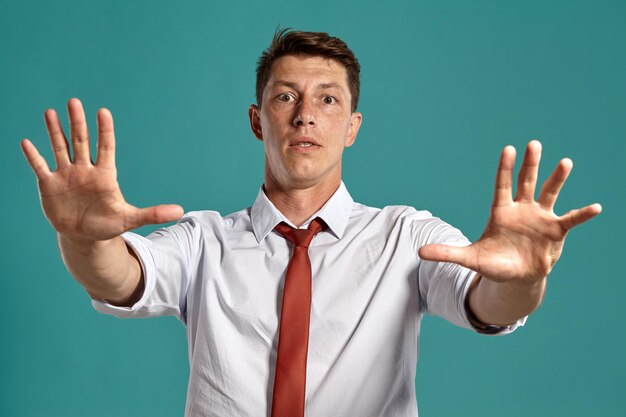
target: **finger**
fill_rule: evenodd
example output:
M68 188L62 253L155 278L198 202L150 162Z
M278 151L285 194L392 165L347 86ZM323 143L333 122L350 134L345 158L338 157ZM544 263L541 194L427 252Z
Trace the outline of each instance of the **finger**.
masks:
M56 111L52 109L48 109L44 114L46 126L50 139L50 141L56 164L57 169L65 167L71 163L68 143L61 126Z
M568 158L564 158L559 163L553 172L543 185L540 194L538 201L539 204L544 207L551 210L554 206L560 192L573 167L573 162Z
M469 266L472 258L467 247L461 247L449 246L441 244L430 244L421 247L418 251L418 255L425 260L441 262L449 262L456 263L470 268L474 265Z
M515 201L522 202L530 202L534 201L534 197L537 179L539 163L541 156L541 142L534 140L528 143L518 177L517 190Z
M168 222L175 221L181 218L183 214L183 209L180 205L167 204L165 205L160 205L144 208L133 208L132 213L128 216L129 220L127 226L127 230L133 229L144 225L153 224L158 224Z
M115 146L114 127L112 115L108 109L100 109L97 114L98 134L97 156L96 163L99 166L107 168L115 168Z
M42 180L51 175L52 174L45 160L39 153L35 146L27 139L24 139L21 143L21 147L27 161L38 179L38 180Z
M89 138L88 129L82 104L78 99L74 98L69 100L68 105L68 110L70 122L70 134L74 152L74 163L90 163Z
M493 206L500 206L510 204L512 201L512 175L515 162L515 158L516 152L514 146L506 146L503 150L499 162L499 164L496 176L495 188Z
M560 223L564 229L569 230L576 226L589 220L599 214L602 210L601 204L596 203L579 209L572 210L559 218Z

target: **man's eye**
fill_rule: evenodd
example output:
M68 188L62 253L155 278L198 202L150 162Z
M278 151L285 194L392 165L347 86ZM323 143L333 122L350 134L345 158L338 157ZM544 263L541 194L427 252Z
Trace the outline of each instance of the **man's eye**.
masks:
M324 96L323 99L324 104L332 104L336 103L336 98L332 96Z
M291 94L283 93L285 94L280 94L277 98L278 101L284 102L288 102L293 100L294 99L292 95Z

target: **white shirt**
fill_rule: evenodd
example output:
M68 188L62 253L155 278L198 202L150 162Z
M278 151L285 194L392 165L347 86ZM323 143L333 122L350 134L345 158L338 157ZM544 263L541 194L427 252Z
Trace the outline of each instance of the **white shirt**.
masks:
M329 228L315 236L309 249L313 275L305 411L307 417L361 417L374 416L417 417L415 378L421 319L424 313L434 314L462 327L471 328L464 309L464 302L474 272L454 264L423 261L417 255L418 248L428 243L442 243L461 246L470 243L459 231L427 212L404 206L391 206L379 209L355 203L342 183L330 200L301 227L306 228L311 219L321 217ZM190 373L185 416L270 416L283 284L293 245L272 229L282 220L294 226L278 211L261 190L253 206L224 217L213 211L190 212L175 225L156 231L146 238L129 232L123 236L139 257L144 272L145 293L132 308L117 307L94 300L96 310L121 317L177 316L187 327ZM502 329L501 333L511 332L517 325Z

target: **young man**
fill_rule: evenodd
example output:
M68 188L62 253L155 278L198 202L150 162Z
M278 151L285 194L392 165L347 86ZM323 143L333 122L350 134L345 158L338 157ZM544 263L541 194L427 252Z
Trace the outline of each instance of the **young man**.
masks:
M567 231L601 212L597 203L557 217L551 210L573 164L564 158L543 186L537 202L534 198L541 148L537 141L529 142L519 176L517 195L512 197L513 147L505 147L500 160L491 215L482 237L471 245L460 232L427 212L399 206L373 209L354 202L341 180L342 152L355 141L363 116L356 111L359 93L359 63L343 41L323 33L281 31L261 57L257 70L257 104L249 107L251 129L265 148L265 181L252 207L224 217L209 211L184 214L180 206L164 205L141 209L126 204L116 180L112 115L105 108L98 111L98 156L95 164L90 161L87 128L81 104L74 98L68 103L74 159L70 159L68 145L54 110L48 110L45 117L58 169L52 173L31 142L23 140L23 151L38 179L43 211L58 234L62 256L70 272L86 289L98 310L121 317L176 315L187 327L190 369L186 416L416 416L415 379L420 320L424 313L437 314L456 324L485 333L509 333L542 302L547 275L560 256ZM142 225L181 219L176 225L156 232L145 238L127 231Z

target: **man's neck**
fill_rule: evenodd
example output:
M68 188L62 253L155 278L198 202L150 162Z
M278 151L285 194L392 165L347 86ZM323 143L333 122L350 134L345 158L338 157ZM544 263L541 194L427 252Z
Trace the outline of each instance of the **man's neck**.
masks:
M336 192L340 185L340 181L328 184L318 184L314 186L306 188L292 188L282 187L267 178L264 184L264 192L268 198L280 212L296 226L299 227L323 206L332 196Z

